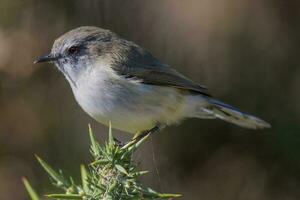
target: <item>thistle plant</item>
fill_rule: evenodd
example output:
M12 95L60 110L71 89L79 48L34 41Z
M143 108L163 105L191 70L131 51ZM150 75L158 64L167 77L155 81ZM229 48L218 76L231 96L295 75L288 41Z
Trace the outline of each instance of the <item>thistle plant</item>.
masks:
M68 180L63 174L62 171L55 171L52 167L39 157L35 157L51 178L53 185L62 190L62 193L48 194L44 196L54 199L71 199L94 200L147 200L172 199L181 196L177 194L164 194L157 192L150 188L142 185L137 179L141 176L147 173L147 171L139 171L132 158L133 154L137 149L150 135L147 135L138 141L133 141L123 146L118 145L114 139L112 134L111 127L109 129L109 135L108 140L104 145L100 145L95 139L92 130L89 126L89 132L91 143L90 152L92 156L93 160L87 167L83 165L80 166L81 174L81 183L76 183L71 176ZM24 184L32 200L40 200L39 196L36 193L27 180L23 178Z

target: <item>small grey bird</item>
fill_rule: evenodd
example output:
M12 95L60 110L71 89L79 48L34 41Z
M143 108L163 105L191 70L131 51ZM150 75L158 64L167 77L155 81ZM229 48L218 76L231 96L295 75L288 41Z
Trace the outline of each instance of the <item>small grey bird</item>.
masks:
M193 118L210 119L217 118L246 128L255 129L269 128L270 124L252 115L242 112L236 108L211 97L204 86L194 82L167 65L162 63L148 52L134 43L121 38L111 31L95 27L85 26L71 30L55 40L53 47L50 54L37 59L34 63L49 62L54 63L60 71L64 74L70 85L77 101L84 111L100 123L107 125L111 122L112 127L130 133L147 133L159 130L167 125L178 123L186 118Z

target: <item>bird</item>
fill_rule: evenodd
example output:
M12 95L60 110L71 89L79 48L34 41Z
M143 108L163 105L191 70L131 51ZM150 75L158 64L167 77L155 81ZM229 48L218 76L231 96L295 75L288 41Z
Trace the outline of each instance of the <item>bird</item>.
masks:
M85 112L97 121L107 126L111 124L112 128L137 135L143 135L159 131L165 127L170 125L177 124L188 118L213 119L219 119L249 129L262 129L272 127L269 123L255 116L242 111L235 107L214 98L209 93L206 87L191 80L170 66L161 62L149 52L133 42L122 38L112 31L92 26L82 26L69 31L55 40L50 53L47 55L37 58L33 63L38 63L49 62L54 64L65 77L69 83L75 98L78 103Z

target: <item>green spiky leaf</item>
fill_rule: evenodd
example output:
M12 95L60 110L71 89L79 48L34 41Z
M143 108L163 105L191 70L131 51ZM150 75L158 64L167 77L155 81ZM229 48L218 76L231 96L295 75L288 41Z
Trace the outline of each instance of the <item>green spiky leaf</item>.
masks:
M115 144L112 132L111 122L109 122L109 144L114 145Z
M70 184L66 181L64 177L58 173L44 161L38 156L36 154L36 157L38 161L44 169L56 183L59 187L61 185L66 187L66 188L70 186Z
M117 169L118 170L124 174L127 175L129 175L127 171L123 168L125 167L120 166L122 165L116 164L115 166Z
M91 127L89 123L88 128L89 126L89 133L91 144L91 148L93 152L94 155L95 153L95 156L99 156L99 152L100 154L99 150L98 146L99 146L94 137L94 135Z
M89 134L91 142L91 150L93 158L87 169L84 165L80 165L81 179L81 184L76 184L71 176L68 181L64 177L61 172L57 172L44 161L40 157L36 156L40 164L54 181L56 186L64 191L63 193L57 193L46 195L47 197L55 199L71 199L112 200L122 199L123 200L148 200L171 199L181 196L177 194L162 194L150 188L144 186L137 180L140 176L147 173L147 171L139 171L132 159L133 154L138 148L149 136L149 134L139 139L135 138L126 145L121 148L115 144L111 128L110 125L108 142L103 145L101 145L95 140L93 132L89 125ZM28 182L24 178L23 182L33 200L40 200L32 198L38 198L36 194Z
M84 165L81 165L80 168L81 172L82 188L84 191L84 192L88 193L89 192L88 181L88 173Z
M56 199L82 199L84 198L80 195L76 194L48 194L50 195L45 195L46 197Z
M40 200L39 196L37 194L30 184L27 179L23 177L22 179L23 183L24 184L26 189L28 193L31 198L31 200Z

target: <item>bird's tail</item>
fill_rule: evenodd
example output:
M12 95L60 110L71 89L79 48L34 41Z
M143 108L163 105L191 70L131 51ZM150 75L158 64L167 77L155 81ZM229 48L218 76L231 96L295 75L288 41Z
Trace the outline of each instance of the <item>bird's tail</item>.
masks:
M249 114L245 113L234 107L224 103L215 99L210 98L209 101L209 106L202 108L202 111L207 114L214 118L217 118L225 121L231 123L235 124L239 126L251 129L257 129L270 128L271 126L270 124L259 118Z

